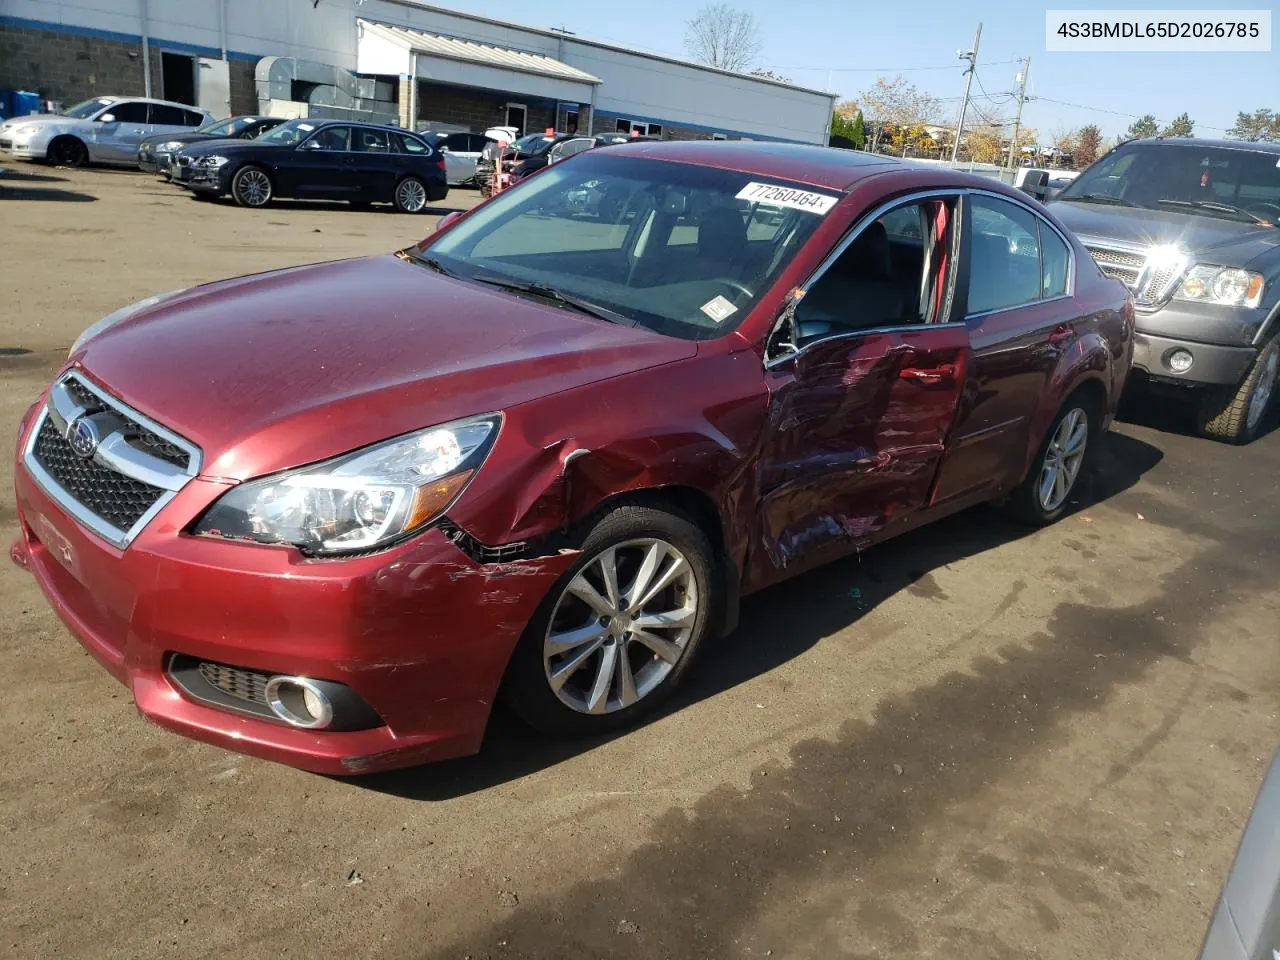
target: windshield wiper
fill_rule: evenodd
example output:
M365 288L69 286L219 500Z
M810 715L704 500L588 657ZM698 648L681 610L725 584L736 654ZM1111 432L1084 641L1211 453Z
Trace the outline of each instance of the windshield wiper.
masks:
M416 253L410 253L408 249L394 253L397 257L428 268L445 276L456 277L455 273L447 268L437 259L433 257L425 257Z
M1098 193L1086 193L1080 195L1062 196L1057 199L1065 201L1075 201L1116 205L1131 207L1138 207L1136 203L1117 196Z
M510 278L481 274L471 275L471 280L513 292L528 294L558 303L599 319L632 327L632 321L615 312L589 301L564 292L545 283L520 281Z
M1232 218L1239 219L1243 222L1250 222L1261 225L1270 223L1238 207L1217 201L1161 199L1156 202L1161 205L1177 206L1209 211L1215 213L1224 214Z

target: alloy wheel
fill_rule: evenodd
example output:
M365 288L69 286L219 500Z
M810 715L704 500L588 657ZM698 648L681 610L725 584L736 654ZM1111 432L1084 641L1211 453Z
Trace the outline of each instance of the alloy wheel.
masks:
M1083 465L1088 441L1088 417L1083 409L1076 407L1067 412L1060 420L1046 451L1037 486L1037 492L1041 508L1047 513L1052 513L1060 508L1066 500L1072 489Z
M557 698L572 710L586 714L609 714L626 708L658 689L683 657L697 620L699 599L696 579L690 563L674 545L659 539L645 538L626 541L602 550L580 569L558 597L544 641L543 658L546 678Z
M1269 354L1255 387L1246 415L1247 429L1252 433L1257 427L1270 401L1277 379L1277 371L1280 364L1280 349L1272 349Z
M427 197L424 185L416 179L408 178L401 182L397 189L397 198L399 207L406 212L415 213L419 212L427 205Z
M250 167L239 174L238 194L246 206L255 207L261 206L267 203L271 195L271 185L266 173Z

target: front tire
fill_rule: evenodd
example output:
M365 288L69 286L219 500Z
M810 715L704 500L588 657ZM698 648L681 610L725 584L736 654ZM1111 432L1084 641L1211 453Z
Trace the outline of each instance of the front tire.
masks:
M402 213L419 214L424 212L428 203L428 194L426 186L418 177L409 176L404 178L397 184L394 196L394 203L397 210Z
M273 188L270 178L262 168L250 165L239 169L233 177L231 185L231 195L238 205L249 208L263 208L271 202L273 195Z
M1056 521L1067 511L1072 495L1086 482L1092 468L1098 443L1101 413L1086 392L1078 391L1068 398L1053 421L1026 477L1011 495L1008 504L1010 512L1019 519L1034 526L1046 526Z
M48 161L55 166L70 167L79 167L88 164L88 152L85 144L74 136L65 135L57 137L49 144L46 154Z
M1239 386L1208 388L1200 399L1198 425L1202 436L1228 443L1247 444L1256 439L1265 420L1266 413L1276 392L1277 381L1280 377L1280 333L1263 347Z
M520 718L539 731L555 735L592 735L635 724L666 701L687 672L704 637L716 621L720 592L714 551L704 531L680 513L647 505L623 504L601 515L581 542L581 556L558 580L521 636L502 683L502 698Z

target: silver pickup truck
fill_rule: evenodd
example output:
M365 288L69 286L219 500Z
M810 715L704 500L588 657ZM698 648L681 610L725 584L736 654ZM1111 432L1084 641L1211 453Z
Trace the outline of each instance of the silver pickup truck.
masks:
M1197 402L1200 429L1207 437L1244 444L1258 436L1276 388L1280 353L1280 144L1184 138L1156 138L1125 142L1097 161L1066 187L1050 205L1054 213L1082 240L1103 272L1129 285L1138 313L1133 366L1154 389L1177 388Z

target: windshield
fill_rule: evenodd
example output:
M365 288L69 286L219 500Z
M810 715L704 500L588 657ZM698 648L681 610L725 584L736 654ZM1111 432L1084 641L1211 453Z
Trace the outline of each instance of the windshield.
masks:
M302 120L290 120L257 137L255 142L277 143L291 145L299 143L317 129L315 124Z
M1280 154L1189 143L1143 143L1117 149L1082 173L1057 198L1062 201L1105 203L1187 213L1194 215L1280 223Z
M546 149L551 145L552 141L543 133L525 135L515 141L510 147L520 154L531 155Z
M199 133L224 137L230 137L234 136L254 122L254 118L232 118L208 124L195 132Z
M733 331L777 279L838 200L838 195L767 177L714 168L647 159L612 157L586 152L546 170L498 196L414 255L463 280L550 289L611 313L617 320L685 339L712 339Z
M88 118L113 102L110 98L97 98L84 101L63 111L61 115L69 118L80 119Z

